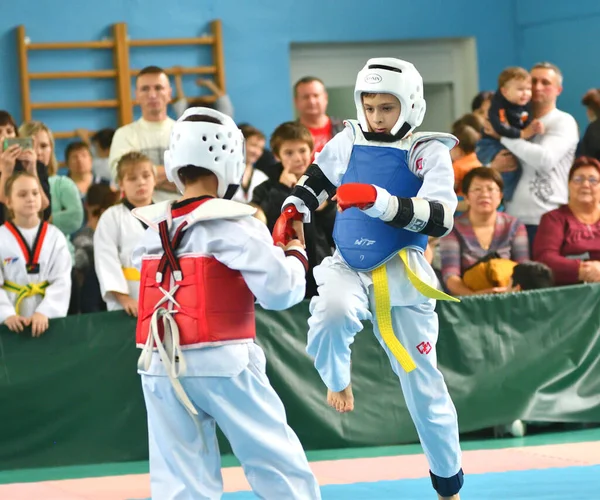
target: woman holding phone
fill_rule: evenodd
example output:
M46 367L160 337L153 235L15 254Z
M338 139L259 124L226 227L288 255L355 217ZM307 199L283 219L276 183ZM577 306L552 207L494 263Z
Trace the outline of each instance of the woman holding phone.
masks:
M50 209L50 190L47 171L46 167L42 163L38 161L35 153L31 139L25 138L20 141L14 141L18 136L18 131L16 123L11 115L6 111L0 109L0 224L4 223L6 219L5 206L6 199L5 192L5 184L8 179L14 172L25 171L30 173L38 178L43 189L42 200L43 219L48 220L51 214Z

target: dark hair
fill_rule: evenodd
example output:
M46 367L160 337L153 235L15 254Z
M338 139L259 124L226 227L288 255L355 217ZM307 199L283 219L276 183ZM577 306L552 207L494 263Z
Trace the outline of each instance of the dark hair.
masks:
M571 181L576 171L581 168L586 167L590 167L595 168L600 175L600 161L592 157L584 156L580 156L574 160L573 164L569 171L568 177L568 181Z
M294 97L297 97L298 89L300 85L306 84L314 82L318 82L319 83L325 87L324 83L320 78L312 76L305 76L297 81L294 86Z
M258 137L261 139L266 140L266 138L264 134L258 129L248 124L241 124L243 125L239 125L239 129L241 130L242 134L246 140L250 138L251 137Z
M106 210L117 203L119 199L119 193L112 190L108 184L104 183L91 184L87 193L85 203L88 208L93 208L90 213L94 216L98 217Z
M109 128L106 128L99 130L91 136L91 141L97 142L100 147L104 150L110 149L113 137L115 133L115 129Z
M309 130L305 126L298 122L286 122L279 125L271 135L270 144L270 148L274 155L279 156L279 151L283 143L287 141L301 141L306 143L311 151L312 152L314 148L314 140Z
M521 290L531 290L543 288L548 288L554 286L554 279L552 271L548 266L542 263L530 261L521 263L514 267L512 277L513 286L520 286Z
M201 178L215 175L213 172L205 168L193 165L188 165L178 169L178 175L184 185L192 183ZM188 122L207 122L222 125L222 122L217 118L207 115L192 115L182 120Z
M478 178L486 180L490 180L496 183L501 192L504 187L503 181L501 176L494 168L486 167L477 167L469 171L465 176L462 183L462 189L463 193L467 194L469 190L471 184L475 178Z
M70 155L80 150L87 150L90 154L91 156L91 151L89 146L87 143L80 141L76 141L78 142L72 142L68 144L65 150L65 160L68 162Z
M585 106L593 111L597 118L600 118L600 89L593 88L587 91L584 95L581 102Z
M492 99L494 94L492 91L480 91L473 99L471 105L471 110L474 111L478 110L482 105L484 102Z
M476 145L481 136L481 135L477 130L470 126L465 124L460 124L455 127L453 125L452 133L459 140L459 144L456 146L466 154L470 154L475 152Z
M453 130L463 125L469 126L476 130L477 132L481 132L483 125L483 120L477 115L473 113L469 113L464 115L454 122L452 128Z
M14 119L10 113L4 110L0 110L0 126L2 126L11 125L13 128L16 136L20 135L19 134L17 125Z
M145 67L139 72L138 77L143 75L152 74L166 74L165 70L162 68L158 66L150 65L152 66L147 66Z

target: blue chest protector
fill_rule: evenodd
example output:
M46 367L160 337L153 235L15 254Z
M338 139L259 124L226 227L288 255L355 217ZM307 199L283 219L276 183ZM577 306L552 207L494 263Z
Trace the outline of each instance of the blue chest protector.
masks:
M350 267L358 271L370 271L385 263L404 248L410 247L424 250L428 241L427 235L413 232L400 228L395 228L378 218L373 218L365 214L359 208L352 208L337 214L335 223L333 236L338 250ZM408 163L409 151L387 146L371 146L354 144L347 170L340 183L359 183L372 184L385 189L393 195L406 198L415 197L422 185L422 180L409 170Z

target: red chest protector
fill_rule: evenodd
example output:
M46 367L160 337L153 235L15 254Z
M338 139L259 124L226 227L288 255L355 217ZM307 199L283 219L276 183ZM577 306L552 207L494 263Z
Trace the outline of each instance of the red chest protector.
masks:
M212 257L192 256L175 257L175 252L181 241L186 224L185 222L179 226L172 240L169 239L167 223L164 221L158 226L164 251L162 256L145 257L142 262L136 335L136 344L143 348L150 339L153 317L159 309L167 310L178 326L179 344L182 348L210 344L220 344L244 340L255 339L255 317L254 298L240 272L230 269ZM164 321L156 321L161 341L164 341Z

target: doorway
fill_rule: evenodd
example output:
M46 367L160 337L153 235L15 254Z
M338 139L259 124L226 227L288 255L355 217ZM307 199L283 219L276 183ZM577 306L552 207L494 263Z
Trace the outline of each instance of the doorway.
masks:
M314 76L323 80L328 91L329 97L328 115L343 119L356 118L356 111L353 99L354 82L357 74L370 57L397 57L412 62L423 76L425 97L427 104L427 111L423 123L418 130L429 131L448 132L454 120L463 114L470 111L470 102L478 91L477 62L475 41L472 37L464 39L443 39L378 43L365 43L291 44L291 85L304 76Z

